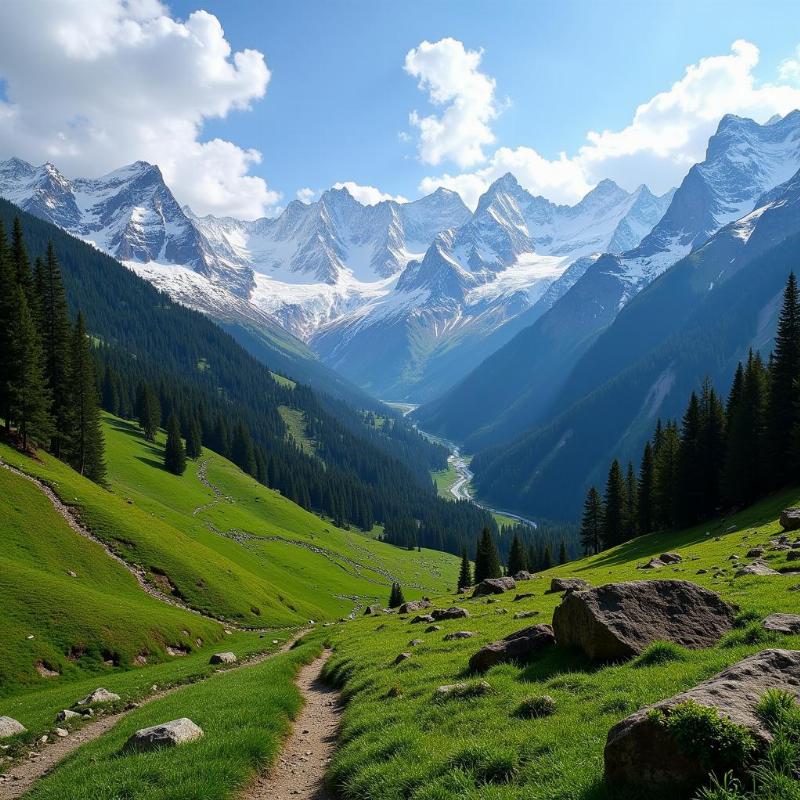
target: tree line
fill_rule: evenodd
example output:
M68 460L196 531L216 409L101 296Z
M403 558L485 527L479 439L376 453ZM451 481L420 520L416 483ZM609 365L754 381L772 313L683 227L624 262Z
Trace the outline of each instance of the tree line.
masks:
M707 379L699 392L692 392L681 422L658 420L651 440L646 442L637 473L630 462L624 471L618 460L612 461L603 494L593 485L586 495L581 523L581 542L585 553L595 553L645 533L696 524L721 512L746 506L795 480L800 468L800 299L795 274L790 273L784 290L774 347L766 364L757 352L750 351L746 360L738 363L728 396L724 402Z
M7 438L16 437L18 445L26 452L37 446L43 447L91 480L102 483L106 472L103 437L100 422L95 366L83 316L79 311L73 325L69 317L60 268L52 242L48 243L45 256L31 264L19 219L15 218L10 241L0 218L0 376L0 415L3 419Z

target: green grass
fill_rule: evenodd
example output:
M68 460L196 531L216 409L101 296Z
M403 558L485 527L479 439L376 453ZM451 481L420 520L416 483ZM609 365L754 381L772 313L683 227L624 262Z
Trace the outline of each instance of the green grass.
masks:
M407 618L361 619L335 630L331 637L336 651L326 671L349 698L339 747L329 774L342 799L421 800L551 800L555 798L594 800L613 797L603 783L603 749L608 731L616 722L645 705L681 692L747 655L769 646L800 648L800 636L755 635L759 620L775 610L800 614L800 578L790 575L734 578L735 563L725 559L733 552L743 557L747 547L766 542L778 533L778 510L799 500L797 491L776 496L739 515L687 531L645 536L599 555L553 569L520 588L536 596L514 603L513 592L492 600L443 597L435 605L458 604L469 608L471 619L442 622L442 631L426 633ZM715 647L700 652L654 644L640 658L609 667L591 664L578 652L553 648L531 663L497 665L481 677L491 685L489 691L444 700L435 698L436 686L474 680L467 668L469 657L484 644L535 622L549 622L560 595L545 594L552 576L582 576L593 584L658 577L689 579L714 590L742 608L741 626ZM680 552L683 563L645 574L635 566L666 550ZM555 702L554 714L530 719L518 712L529 700L548 694ZM444 643L443 636L455 630L475 630L476 638ZM424 640L400 666L392 663L414 637ZM779 569L787 565L785 552L767 552L768 563ZM539 610L535 618L513 621L514 611Z
M103 737L83 747L59 769L39 782L27 796L32 800L119 800L124 797L139 800L175 800L179 798L202 798L206 800L221 800L234 796L256 772L273 761L292 719L301 707L301 698L294 684L294 677L301 664L310 662L320 652L321 644L319 638L284 654L276 656L256 666L221 674L177 692L132 712ZM204 730L204 738L177 748L138 754L125 754L122 750L128 737L138 729L185 716L189 717Z
M278 411L287 429L287 437L310 456L316 454L316 442L306 434L305 414L300 410L291 408L287 406L279 406Z
M293 389L297 386L296 382L284 376L274 372L270 371L271 377L279 384L287 388Z
M431 475L436 484L439 496L450 500L454 499L450 489L458 479L458 474L450 462L446 468L442 470L432 472Z

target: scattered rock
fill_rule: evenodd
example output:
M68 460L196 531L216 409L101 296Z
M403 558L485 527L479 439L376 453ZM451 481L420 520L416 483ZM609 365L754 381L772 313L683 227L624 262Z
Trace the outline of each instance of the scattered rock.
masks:
M113 702L121 699L118 694L110 692L104 688L100 687L82 699L77 701L76 705L90 705Z
M551 581L551 586L549 591L552 593L561 592L567 592L578 591L590 588L590 584L585 580L578 578L553 578Z
M711 646L732 627L735 607L723 601L716 593L685 580L651 580L610 584L593 589L568 594L554 611L553 626L559 645L577 645L592 659L603 661L623 660L638 654L652 641L668 641L693 649Z
M418 615L411 619L411 624L421 623L425 622L426 623L430 623L434 622L434 617L429 614L425 615Z
M779 518L781 526L784 530L791 531L800 529L800 507L790 507L782 511Z
M698 569L696 574L700 575L707 574L708 572L708 570L703 568L699 569Z
M78 713L69 709L65 709L57 713L56 717L56 721L67 721L71 719L76 719L82 716Z
M397 655L393 663L395 664L399 664L406 660L411 659L411 653L404 652Z
M470 670L484 671L497 664L509 661L528 659L539 653L544 648L553 644L555 640L553 629L550 625L542 624L525 628L509 635L501 640L488 644L472 656L469 662Z
M682 556L677 553L671 552L663 553L658 557L663 563L668 564L673 564L682 562Z
M0 716L0 738L6 738L23 733L27 730L19 721L7 716Z
M409 601L402 604L399 608L399 614L405 614L419 611L431 607L431 602L423 599L424 600Z
M165 747L172 747L184 744L199 739L204 735L202 729L188 718L181 718L169 722L138 730L129 738L124 747L125 752L143 752Z
M425 630L426 633L441 631L441 626L437 625L429 625Z
M673 789L680 796L688 796L694 788L705 782L710 770L719 775L742 764L724 762L724 754L714 753L715 763L706 763L702 756L680 745L654 716L653 709L668 714L670 710L689 701L715 709L719 715L748 730L760 746L766 746L772 736L755 709L767 689L783 689L796 696L800 687L800 651L774 650L764 651L744 659L686 692L639 710L613 727L609 731L605 748L605 779L610 784L637 784L651 790L656 787Z
M637 567L639 569L659 569L665 566L665 563L661 561L658 557L654 557L644 564Z
M438 621L451 619L466 618L470 616L468 611L463 608L454 606L447 609L437 609L431 612L432 619L429 621Z
M54 730L55 735L60 738L65 738L69 736L69 732L66 728L56 727Z
M533 575L529 572L525 570L521 570L514 575L514 580L518 582L523 581L528 581L532 579Z
M782 543L778 543L771 546L769 549L774 552L790 551L791 549L789 544Z
M481 581L475 588L473 592L473 597L484 595L500 594L516 588L516 583L514 579L510 577L503 577L499 578L492 578Z
M748 550L746 554L746 558L760 558L764 553L764 549L761 545Z
M514 600L515 601L519 601L521 600L530 598L535 596L534 593L520 593L515 595Z
M168 645L165 648L168 655L176 657L185 656L189 654L189 649L181 645L174 646Z
M418 639L414 639L410 641L408 646L413 647L419 646L419 645L423 644L423 640Z
M373 615L381 613L381 607L378 605L370 605L365 608L364 615Z
M503 615L509 613L507 608L497 608L499 609L495 609L495 614L499 615Z
M237 663L237 656L232 652L220 652L212 655L209 662L211 664L221 664L225 665Z
M491 685L485 681L480 681L473 683L459 683L448 685L439 686L436 690L436 696L440 698L482 695L491 691Z
M800 560L800 550L792 549L787 554L787 561L795 561Z
M729 555L727 560L731 561L734 560L739 560L740 558L741 557L737 554L732 554L730 555Z
M765 630L777 632L785 634L795 634L800 633L800 615L781 613L773 613L766 618L762 624Z
M68 570L67 572L68 576L75 578L77 578L77 574L76 572L72 570Z
M735 577L751 575L765 576L774 575L778 575L779 573L771 568L765 563L762 561L758 560L742 567L735 572Z
M517 612L512 616L514 620L529 618L538 615L540 612L537 610L527 610L523 611Z
M37 672L41 677L48 678L59 677L60 673L47 667L42 661L36 663L35 668Z
M475 632L465 631L459 631L451 633L444 636L443 641L448 641L466 639L471 638L475 636Z

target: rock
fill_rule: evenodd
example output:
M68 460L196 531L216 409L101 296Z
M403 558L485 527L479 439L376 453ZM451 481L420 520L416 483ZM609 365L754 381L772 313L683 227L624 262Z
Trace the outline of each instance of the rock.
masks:
M530 598L535 596L534 593L520 593L515 595L514 600L515 601L519 601L521 600Z
M393 663L395 664L399 664L406 660L411 659L411 653L404 652L397 655Z
M77 578L77 574L76 572L72 570L68 570L67 572L68 576L75 578Z
M735 577L738 577L750 575L767 576L772 575L778 575L779 573L771 568L762 561L758 560L742 567L735 572Z
M237 656L232 652L220 652L212 655L209 662L211 664L233 664L237 662Z
M673 564L682 562L682 556L677 553L671 552L663 553L658 557L663 563L668 564Z
M537 610L527 610L523 611L517 612L512 616L514 620L529 618L538 615L540 612Z
M698 569L696 574L698 575L707 574L708 572L708 570L703 568L699 569Z
M552 593L578 591L590 588L590 584L585 580L578 578L553 578L551 581L551 586L549 591Z
M666 564L656 557L653 557L646 563L637 567L639 569L658 569L664 567Z
M163 747L172 747L184 744L200 738L204 735L202 729L188 718L182 718L168 722L138 730L129 738L124 747L125 752L142 752L157 749Z
M0 716L0 738L6 738L26 732L27 729L18 721L8 716Z
M474 683L459 683L448 685L439 686L436 690L436 695L438 698L471 696L485 694L491 691L491 685L485 681L481 681Z
M55 727L54 732L58 738L65 738L69 736L69 730L59 727Z
M416 612L430 607L432 602L422 599L424 600L409 601L402 604L399 608L399 614L406 614L412 612Z
M434 622L434 617L429 614L425 615L418 615L411 619L411 623L413 624L425 622L426 623L430 623Z
M413 647L419 646L419 645L423 644L423 640L418 639L414 639L410 641L408 646Z
M381 613L381 607L377 605L370 605L365 608L364 615L373 615Z
M531 573L525 570L521 570L514 575L514 580L518 582L532 580L533 576Z
M473 597L477 596L495 594L500 594L510 590L516 588L516 583L514 579L510 577L503 577L499 578L492 578L481 581L475 588L473 592Z
M761 545L748 550L746 554L746 558L760 558L764 553L764 549Z
M741 557L737 554L732 554L730 555L729 555L727 560L731 561L732 560L739 560L740 558Z
M780 523L783 529L787 531L791 531L800 529L800 507L792 507L783 510L780 515Z
M773 613L763 621L762 625L765 630L777 632L785 634L795 634L800 633L800 615L781 613Z
M426 633L441 631L441 626L437 625L429 625L425 630Z
M118 694L110 692L103 687L97 689L87 696L77 702L76 705L90 705L113 702L121 699Z
M736 608L723 601L716 593L685 580L650 580L619 583L568 594L554 611L553 626L557 642L562 646L577 645L593 660L608 661L622 660L638 655L652 641L669 641L691 649L713 646L723 634L731 629Z
M468 631L457 631L444 636L443 641L450 641L455 640L466 639L474 637L475 633Z
M509 613L507 608L497 608L499 609L495 609L495 614L499 615L503 615Z
M470 616L468 611L463 608L454 606L447 609L437 609L431 612L432 619L429 621L438 621L451 619L466 618Z
M84 718L91 718L94 714L94 712L92 708L88 708L84 711L80 712L80 715Z
M612 727L608 734L605 749L605 779L608 784L637 784L649 790L661 788L673 791L675 796L689 796L695 788L706 781L710 770L721 776L728 770L739 768L741 764L727 763L717 754L717 763L701 764L696 754L683 748L653 716L653 709L668 713L671 708L690 701L714 709L723 717L747 729L762 748L771 740L771 735L755 709L767 689L782 689L796 697L800 688L800 651L774 650L763 651L738 662L717 675L687 691L655 704L641 709Z
M788 552L787 557L787 561L795 561L800 560L800 550L793 549Z
M488 644L472 656L469 662L470 670L484 671L499 663L527 659L533 657L546 647L552 645L555 640L553 629L550 625L542 624L525 628L509 635L498 641Z
M791 549L790 545L782 543L778 543L770 547L769 550L775 552L790 551Z
M75 719L80 718L81 715L78 713L69 709L65 709L57 713L56 717L56 721L67 721L71 719Z

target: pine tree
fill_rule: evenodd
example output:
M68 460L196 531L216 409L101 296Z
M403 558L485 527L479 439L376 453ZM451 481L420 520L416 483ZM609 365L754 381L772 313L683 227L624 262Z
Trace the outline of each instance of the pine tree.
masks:
M47 442L54 429L49 411L52 402L44 374L44 358L34 318L22 287L18 286L14 313L9 356L10 377L9 388L9 418L16 423L23 450L27 449L31 440L40 443Z
M559 554L559 564L566 564L569 560L568 552L565 541L562 539L560 543Z
M44 352L45 374L52 398L51 414L55 426L50 448L56 457L61 457L62 441L68 430L68 419L69 413L68 390L70 335L70 326L60 269L52 243L49 241L45 261L37 260L36 285L40 320L39 324Z
M622 542L624 538L624 522L625 484L619 463L615 458L609 471L604 498L603 533L603 548L611 547Z
M638 532L638 488L636 476L634 471L633 464L629 461L626 475L625 484L625 488L623 528L623 537L626 542L635 537Z
M703 499L703 480L701 454L701 420L700 403L696 393L692 392L688 406L682 420L677 469L677 487L678 493L676 502L678 514L677 523L690 526L700 518Z
M542 561L542 569L545 570L551 568L553 565L552 549L549 543L545 547L543 552Z
M460 589L466 588L472 586L472 571L470 562L468 556L466 547L463 547L461 555L461 563L457 588Z
M231 444L229 430L224 416L221 413L216 420L215 425L210 437L209 445L212 450L225 457L229 457L231 453Z
M529 567L523 545L517 533L515 532L510 546L507 564L507 573L512 576L522 571L527 571Z
M243 471L251 475L256 475L256 467L255 456L252 441L249 432L242 422L239 422L236 427L231 446L231 460Z
M388 607L394 609L402 605L405 601L403 593L400 584L396 582L392 584Z
M644 534L651 532L654 528L654 470L652 445L648 442L645 446L643 453L637 484L637 525L639 533Z
M104 369L101 395L102 397L102 407L116 416L121 415L121 406L118 377L111 367Z
M168 472L178 475L182 475L186 468L186 455L181 435L180 426L176 415L173 411L170 415L167 422L167 435L164 456L164 465Z
M678 468L678 457L680 442L677 427L674 423L670 423L661 430L659 447L654 452L654 510L653 527L657 529L675 527L677 518Z
M501 577L502 571L498 550L490 529L484 526L476 550L474 580L476 584L488 578L494 578Z
M70 371L68 383L68 420L69 430L63 446L68 463L81 474L101 484L105 477L104 441L98 404L98 395L94 363L90 349L90 343L86 333L83 315L79 312L71 338L70 357Z
M725 410L709 379L707 377L703 384L700 400L700 418L699 457L702 478L701 487L702 495L698 506L699 518L708 518L719 510L721 495L721 478L725 456L726 440L726 419Z
M584 510L581 523L580 536L584 554L588 555L597 553L602 549L604 525L603 503L600 495L596 487L591 487L584 503Z
M12 231L12 238L10 256L15 275L15 283L23 290L31 313L35 314L34 282L29 259L24 240L20 218L15 216Z
M790 273L784 292L783 304L779 319L770 369L768 398L766 412L766 450L770 487L775 488L785 485L791 477L791 456L792 434L798 421L795 382L800 375L800 304L795 274Z
M12 378L12 365L11 360L13 323L18 313L18 304L16 274L12 265L11 256L4 225L0 218L0 355L8 354L0 358L0 415L4 420L7 432L10 425L10 385Z
M160 403L156 394L149 384L141 384L137 393L136 410L137 417L144 434L146 440L151 441L155 441L155 437L161 420L161 412Z
M200 428L200 424L196 416L193 416L188 425L188 434L186 440L186 456L193 459L199 458L202 454L202 433ZM257 469L257 473L256 477L260 480L264 473L263 469L264 463L262 459L262 471ZM257 468L258 466L258 458L257 460Z

